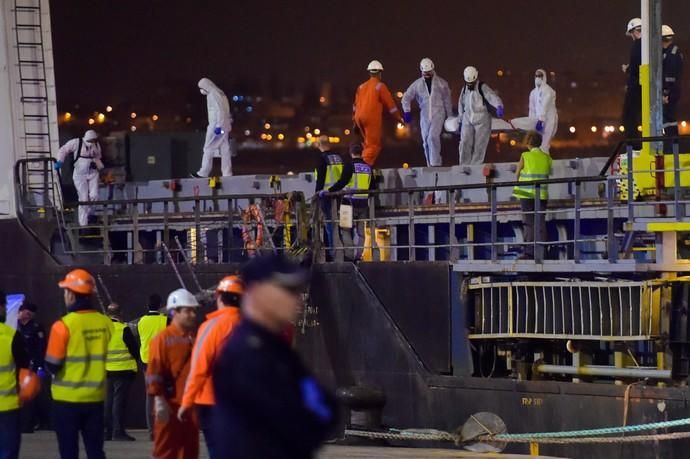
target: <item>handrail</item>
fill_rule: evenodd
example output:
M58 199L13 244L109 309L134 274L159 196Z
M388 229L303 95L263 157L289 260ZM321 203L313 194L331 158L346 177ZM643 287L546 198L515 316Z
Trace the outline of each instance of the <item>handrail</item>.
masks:
M665 141L681 140L685 139L690 140L690 135L680 135L678 136L655 136L635 138L626 139L618 142L613 152L609 157L599 174L599 175L604 176L617 157L620 153L621 148L625 145L632 143L654 142Z

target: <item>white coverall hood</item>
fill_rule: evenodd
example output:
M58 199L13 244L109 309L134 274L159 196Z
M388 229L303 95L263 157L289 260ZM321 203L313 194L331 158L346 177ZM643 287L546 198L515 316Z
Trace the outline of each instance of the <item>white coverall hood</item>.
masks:
M544 75L543 78L542 80L541 78L541 84L538 83L538 80L535 76L535 88L538 88L542 84L546 84L548 83L548 79L547 72L543 69L540 68L535 71L535 74L539 72L540 73Z

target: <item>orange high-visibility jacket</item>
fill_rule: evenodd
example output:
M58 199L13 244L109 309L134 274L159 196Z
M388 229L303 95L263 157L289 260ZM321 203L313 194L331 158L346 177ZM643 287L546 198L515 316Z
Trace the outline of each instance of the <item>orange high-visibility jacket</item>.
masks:
M180 405L185 383L189 373L194 337L193 333L183 331L172 323L153 339L150 344L149 362L147 368L146 379L148 394L163 397L172 404Z
M185 387L181 406L190 407L195 404L200 405L213 405L215 402L212 379L213 365L225 342L241 319L239 309L234 307L228 307L209 314L206 321L202 324L199 330L192 355L190 372Z

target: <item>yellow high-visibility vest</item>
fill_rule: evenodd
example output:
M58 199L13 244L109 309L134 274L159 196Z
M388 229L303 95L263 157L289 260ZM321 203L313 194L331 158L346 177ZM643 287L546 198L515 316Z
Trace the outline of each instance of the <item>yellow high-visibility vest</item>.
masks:
M552 165L552 160L550 155L535 147L529 151L522 153L523 167L518 180L520 182L527 182L548 179ZM535 196L535 185L521 184L513 188L513 196L523 199L533 199ZM540 199L544 200L548 199L548 185L540 185Z
M167 319L165 315L161 314L150 314L141 317L138 323L137 328L140 340L140 356L142 363L147 364L148 362L150 342L162 331L167 327Z
M363 162L355 162L353 165L353 173L347 186L346 189L351 190L364 190L368 191L370 189L372 178L372 171L371 166ZM357 200L366 200L368 197L368 193L356 193L348 197Z
M0 412L4 412L18 409L20 405L18 395L16 369L12 348L12 344L16 331L4 323L0 323Z
M137 365L136 361L130 353L123 339L123 333L127 325L119 321L113 320L113 327L114 331L109 343L108 344L108 348L106 362L106 371L137 371Z
M69 331L69 337L64 364L60 371L56 374L52 383L52 395L54 400L77 403L101 402L105 399L106 379L106 371L105 366L108 344L113 333L112 321L106 316L95 311L74 313L68 314L61 319Z
M342 159L339 155L334 153L326 154L327 167L326 168L326 174L324 184L324 189L326 190L334 184L340 179L342 175L343 165ZM318 170L315 170L315 175L318 181Z

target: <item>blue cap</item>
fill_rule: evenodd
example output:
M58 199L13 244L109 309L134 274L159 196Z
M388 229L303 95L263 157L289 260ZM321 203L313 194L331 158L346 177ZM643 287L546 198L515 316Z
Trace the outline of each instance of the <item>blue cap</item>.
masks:
M308 272L298 264L281 254L270 254L256 257L247 262L241 269L241 277L247 288L256 283L267 282L272 283L284 288L292 290L296 290L305 286L308 281Z

